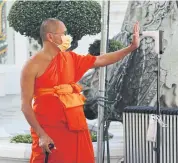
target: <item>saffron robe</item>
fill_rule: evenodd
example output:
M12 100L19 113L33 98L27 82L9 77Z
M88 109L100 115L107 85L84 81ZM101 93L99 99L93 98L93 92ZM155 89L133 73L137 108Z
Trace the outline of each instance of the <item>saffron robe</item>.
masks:
M70 51L71 52L61 52L55 56L50 63L44 73L40 77L36 78L34 92L34 100L33 109L35 113L37 119L41 126L49 136L54 142L57 149L53 149L51 154L49 154L49 163L94 163L94 153L91 139L90 135L83 110L84 97L79 94L80 88L76 83L80 80L84 73L92 67L97 57L91 55L83 56ZM45 155L44 154L39 146L39 139L33 128L31 128L32 144L32 152L30 160L30 163L43 163ZM78 106L75 105L76 101L80 101ZM71 97L72 94L72 99L66 97L68 94ZM65 90L60 91L62 87Z

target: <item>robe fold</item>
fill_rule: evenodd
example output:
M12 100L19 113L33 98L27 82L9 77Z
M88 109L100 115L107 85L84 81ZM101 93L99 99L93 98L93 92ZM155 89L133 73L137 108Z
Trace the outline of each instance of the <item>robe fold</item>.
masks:
M83 105L85 101L85 97L80 93L82 90L81 85L75 84L79 81L86 71L90 69L93 65L97 57L91 55L83 56L70 51L71 52L61 52L53 58L45 71L40 77L36 78L34 92L34 98L33 109L36 117L41 126L49 136L54 142L57 149L53 149L51 154L49 156L49 163L94 163L94 155L92 143L90 135L85 117L83 110ZM32 145L32 152L30 160L30 163L43 163L45 155L44 154L39 146L39 139L32 127L31 132L33 142Z

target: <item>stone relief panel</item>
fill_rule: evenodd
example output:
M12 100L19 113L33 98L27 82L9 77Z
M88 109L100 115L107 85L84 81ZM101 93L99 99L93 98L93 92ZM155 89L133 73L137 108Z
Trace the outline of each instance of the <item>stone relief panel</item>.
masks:
M106 99L101 99L106 101L105 115L111 120L122 121L122 115L123 109L127 106L156 106L157 92L157 74L156 72L158 68L157 63L157 55L154 50L155 45L153 37L141 37L140 47L122 60L114 65L108 66L107 71ZM132 37L133 26L137 19L140 23L141 28L140 33L143 31L147 31L164 30L163 46L164 44L163 53L161 56L161 83L160 81L161 89L161 106L168 107L177 107L178 105L177 89L178 79L178 68L177 64L178 60L178 49L176 45L178 41L178 9L176 1L130 1L127 10L121 32L112 39L120 40L125 46L129 45ZM98 86L98 69L96 69L87 74L80 82L84 88L84 94L88 99L85 106L85 113L87 118L92 119L97 118L97 106L100 100Z

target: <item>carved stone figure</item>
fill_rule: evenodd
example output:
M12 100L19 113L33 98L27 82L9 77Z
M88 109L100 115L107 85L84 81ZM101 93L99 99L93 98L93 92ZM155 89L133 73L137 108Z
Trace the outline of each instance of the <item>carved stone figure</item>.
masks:
M157 61L157 55L154 50L154 38L150 37L141 37L140 47L135 51L116 64L107 67L107 73L106 98L102 99L99 96L99 81L99 69L95 69L84 76L80 83L83 85L84 89L83 93L88 99L85 106L85 114L88 119L97 119L97 106L101 100L106 100L105 111L106 111L105 116L111 120L122 121L122 115L123 109L127 106L156 106L157 96L157 68L158 70ZM136 20L140 21L141 31L149 31L164 30L163 46L164 45L163 53L161 56L161 83L160 81L161 88L161 106L168 107L178 107L178 91L177 87L178 81L178 24L177 4L176 1L130 1L127 10L121 31L118 35L112 39L120 40L125 46L129 45L132 35L132 27Z

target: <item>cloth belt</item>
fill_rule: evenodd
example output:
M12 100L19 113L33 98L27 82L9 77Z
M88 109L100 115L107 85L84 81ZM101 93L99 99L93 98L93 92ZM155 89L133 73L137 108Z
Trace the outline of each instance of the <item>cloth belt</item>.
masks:
M34 99L44 95L50 94L58 98L64 105L64 110L66 117L69 129L72 130L84 130L88 129L88 125L87 125L85 116L83 110L83 106L86 99L84 96L85 95L80 94L82 90L82 88L79 84L73 83L71 84L63 84L56 86L55 86L52 88L41 88L36 91L35 90L35 94Z
M71 84L63 84L56 86L55 86L52 88L41 88L36 91L35 94L34 98L36 98L40 96L50 94L59 98L60 101L64 104L66 108L69 108L84 105L84 103L86 99L83 95L79 93L82 91L82 87L78 84L74 83Z

